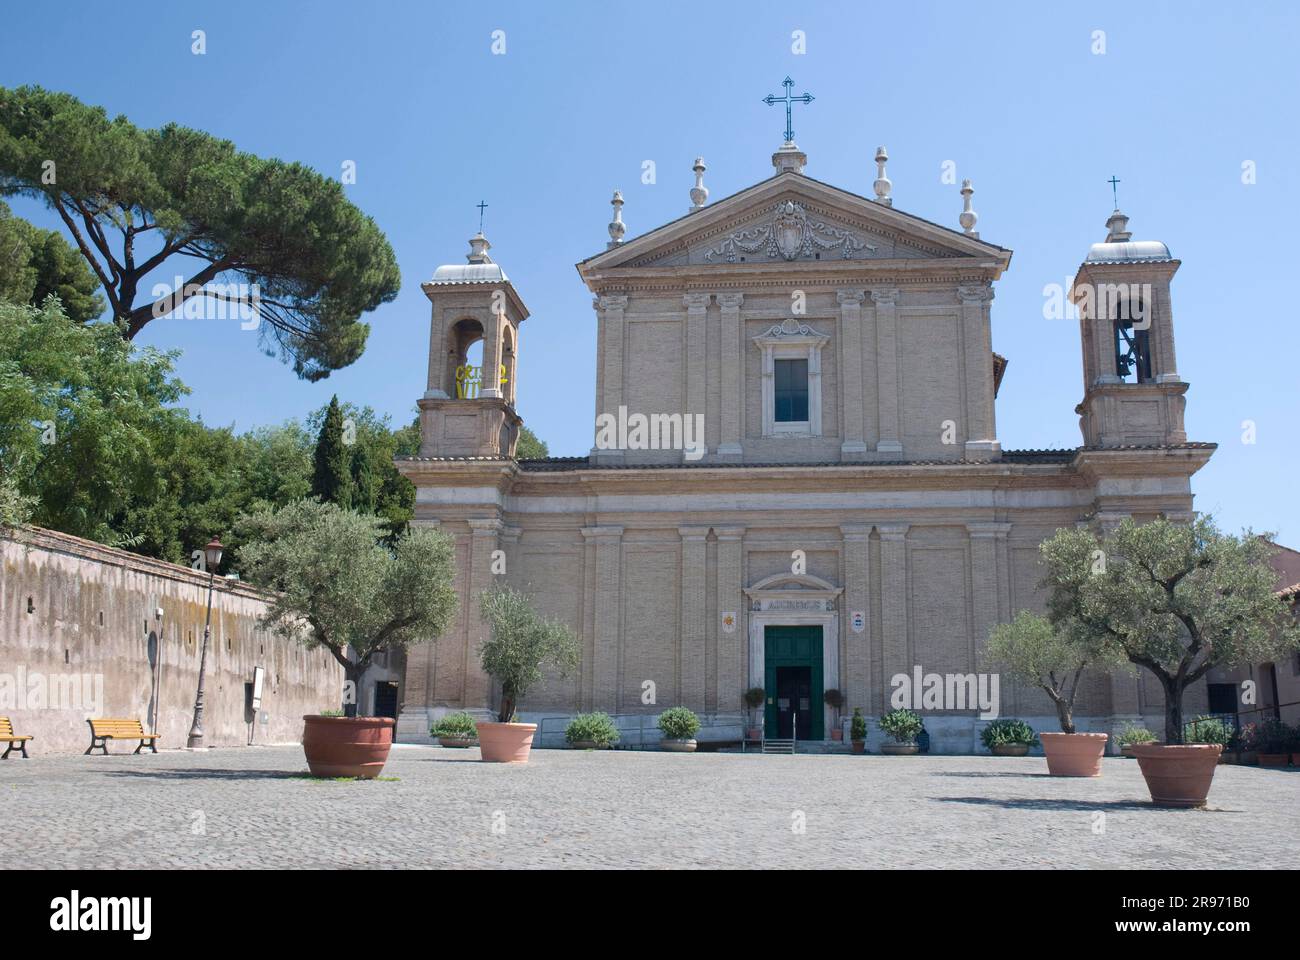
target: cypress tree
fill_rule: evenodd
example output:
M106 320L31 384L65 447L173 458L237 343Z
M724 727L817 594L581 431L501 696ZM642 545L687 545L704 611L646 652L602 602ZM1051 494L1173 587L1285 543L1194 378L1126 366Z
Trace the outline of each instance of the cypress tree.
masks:
M314 453L314 468L312 494L323 502L333 503L345 509L350 509L352 504L351 456L343 437L343 419L341 409L336 394L330 401L317 441Z
M368 449L363 443L357 443L351 466L352 486L352 503L354 508L365 515L375 513L377 491L372 462Z

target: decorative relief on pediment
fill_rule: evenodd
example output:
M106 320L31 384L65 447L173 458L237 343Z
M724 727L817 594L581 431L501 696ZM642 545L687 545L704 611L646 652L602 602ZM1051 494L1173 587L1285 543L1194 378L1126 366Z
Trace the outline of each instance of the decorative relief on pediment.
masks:
M813 338L824 340L830 339L825 335L819 332L807 324L799 322L792 317L787 317L781 323L775 324L762 334L752 339L760 341L775 340L787 340Z
M800 203L786 200L773 207L770 220L755 227L734 232L706 251L704 258L706 262L735 262L742 257L763 253L770 258L791 261L804 257L810 258L822 252L837 251L842 259L852 259L866 251L875 252L877 248L851 231L832 226L814 215L810 215Z

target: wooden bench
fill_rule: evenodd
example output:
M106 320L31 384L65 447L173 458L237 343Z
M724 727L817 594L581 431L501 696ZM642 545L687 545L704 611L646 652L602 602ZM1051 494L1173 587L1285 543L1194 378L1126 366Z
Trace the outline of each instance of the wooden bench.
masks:
M0 759L7 759L9 755L15 748L19 749L23 758L28 758L26 742L34 739L31 735L19 736L15 735L10 718L0 716L0 742L8 742L9 745Z
M140 742L134 753L138 754L148 744L153 753L157 753L156 740L160 738L157 734L145 732L139 719L112 719L88 719L92 738L90 747L84 753L88 755L96 748L102 749L103 755L108 755L106 744L109 739L136 739Z

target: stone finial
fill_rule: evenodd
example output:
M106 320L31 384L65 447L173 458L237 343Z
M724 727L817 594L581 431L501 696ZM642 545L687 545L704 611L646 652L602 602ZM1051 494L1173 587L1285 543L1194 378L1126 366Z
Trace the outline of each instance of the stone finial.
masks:
M778 174L788 172L802 174L807 161L807 155L794 144L788 142L772 155L772 164Z
M487 251L490 249L490 244L482 232L479 232L469 240L471 250L467 257L468 262L472 264L493 263Z
M879 146L875 156L877 168L877 177L873 185L876 196L876 202L886 206L892 206L892 183L888 178L886 172L886 165L888 158L885 146Z
M972 180L964 179L960 193L963 198L963 210L959 218L959 222L965 234L974 238L979 238L978 232L974 229L978 220L978 215L972 208L971 197L973 193Z
M613 195L611 202L613 209L613 219L608 225L610 241L606 247L611 248L622 243L626 228L622 220L622 209L624 202L621 192L616 190Z
M695 176L695 185L690 191L692 206L688 209L688 213L692 213L702 209L707 202L709 191L704 185L703 179L706 168L702 157L696 157L693 169Z
M1116 208L1106 222L1108 233L1105 243L1128 242L1133 234L1127 229L1129 218Z

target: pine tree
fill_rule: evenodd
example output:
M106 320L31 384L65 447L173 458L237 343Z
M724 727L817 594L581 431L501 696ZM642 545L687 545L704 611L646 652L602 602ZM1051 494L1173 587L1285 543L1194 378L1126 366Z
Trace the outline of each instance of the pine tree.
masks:
M344 442L344 427L341 409L336 394L331 400L319 434L315 449L312 494L323 502L332 503L349 510L352 505L352 484L350 451Z

